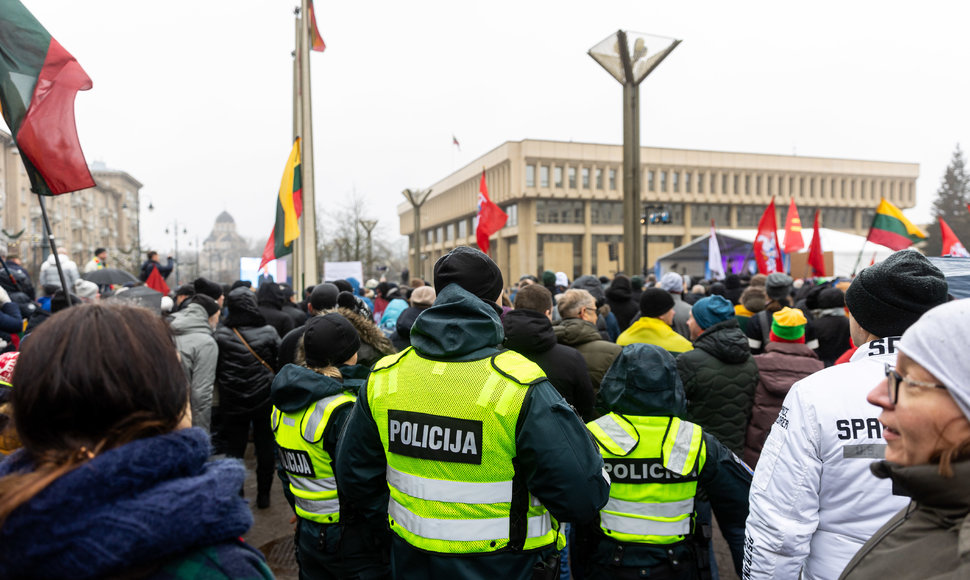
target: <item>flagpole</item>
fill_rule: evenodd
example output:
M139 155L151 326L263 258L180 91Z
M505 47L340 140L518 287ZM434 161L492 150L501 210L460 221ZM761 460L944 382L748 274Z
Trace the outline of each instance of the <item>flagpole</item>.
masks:
M301 8L296 8L294 12L295 18L295 48L293 54L293 141L300 136L302 117L300 101L301 87L301 73L300 62L303 57L300 52L301 40L301 27L302 21L300 17ZM303 267L301 261L304 254L303 247L303 238L301 234L293 243L293 253L290 261L293 266L292 276L294 291L302 297L305 286L303 273Z
M313 143L312 128L312 109L309 46L312 33L309 5L310 0L301 0L301 40L298 51L301 74L301 140L302 154L301 165L302 175L303 227L301 231L304 252L302 258L303 274L304 278L301 282L301 287L305 287L307 283L317 284L320 280L317 272L316 228Z
M53 233L48 216L44 196L38 193L37 195L42 212L42 216L51 251L54 255L55 265L58 273L62 288L67 298L67 305L71 307L72 301L70 298L72 291L68 286L64 272L59 259Z
M865 250L865 246L868 241L869 235L871 234L872 228L875 222L875 217L874 215L873 222L870 226L870 229L857 257L857 260L854 266L851 276L854 278L858 270L858 267L861 261L862 256Z

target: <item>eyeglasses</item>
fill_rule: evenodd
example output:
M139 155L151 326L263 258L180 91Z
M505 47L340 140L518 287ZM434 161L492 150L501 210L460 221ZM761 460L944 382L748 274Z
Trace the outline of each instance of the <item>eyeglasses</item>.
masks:
M941 384L914 380L903 376L896 371L894 366L884 362L884 368L888 386L889 397L894 406L898 403L899 383L904 382L910 385L920 387L946 389L946 386Z

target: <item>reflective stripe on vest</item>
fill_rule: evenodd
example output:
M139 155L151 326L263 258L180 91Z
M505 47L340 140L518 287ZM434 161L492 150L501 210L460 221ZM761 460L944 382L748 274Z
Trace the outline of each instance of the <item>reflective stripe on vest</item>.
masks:
M506 351L489 358L458 362L435 361L423 358L411 348L391 362L376 365L370 376L367 389L369 405L387 455L386 476L390 491L388 515L392 530L405 541L419 549L438 553L457 554L494 552L510 546L527 550L553 545L561 540L551 516L536 498L529 495L527 503L513 505L513 481L516 476L512 460L516 455L515 429L529 385L545 376L539 367L515 352Z
M280 455L280 463L286 472L290 489L295 499L295 510L298 516L308 520L326 524L339 522L339 505L336 479L332 469L331 458L323 447L322 440L332 414L343 405L354 402L356 398L347 393L339 393L316 401L306 407L293 412L285 413L273 406L271 421Z
M700 427L678 418L623 416L611 413L587 425L600 445L611 478L610 499L600 513L600 526L607 536L621 542L652 544L669 544L681 541L691 532L698 475L706 460L706 450L703 445L703 432Z
M402 526L409 532L423 538L452 542L478 542L489 541L509 535L510 517L464 520L424 518L413 513L392 498L388 509L392 525ZM527 538L541 538L553 531L551 517L548 513L527 518Z

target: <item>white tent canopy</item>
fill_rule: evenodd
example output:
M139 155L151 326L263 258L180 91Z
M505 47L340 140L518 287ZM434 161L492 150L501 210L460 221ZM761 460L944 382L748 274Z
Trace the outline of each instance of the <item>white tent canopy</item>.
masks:
M862 253L859 269L868 265L874 259L877 263L892 254L893 249L866 241L865 237L827 228L820 228L822 251L833 253L834 271L833 275L846 278L851 276L861 249ZM757 229L718 229L716 233L726 274L739 274L748 270L754 262L752 247L757 234ZM657 263L661 272L672 271L698 278L704 277L708 256L708 241L710 237L708 233L658 258ZM802 233L805 246L801 253L807 253L814 235L813 229L804 229ZM780 229L777 233L782 244L786 233Z

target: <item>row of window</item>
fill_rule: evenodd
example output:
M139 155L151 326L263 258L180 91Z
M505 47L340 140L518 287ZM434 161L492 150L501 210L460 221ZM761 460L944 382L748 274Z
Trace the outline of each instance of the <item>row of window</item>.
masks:
M608 185L608 190L617 190L617 168L604 169L599 167L595 168L557 165L552 166L552 179L550 183L550 165L538 165L538 171L539 175L538 186L542 188L549 188L551 182L553 187L562 189L568 185L568 189L590 189L605 190ZM526 187L537 187L536 172L537 166L529 163L526 167ZM607 182L603 183L605 175Z
M802 198L857 199L875 199L882 197L897 199L904 197L911 203L915 201L915 182L904 183L900 180L847 177L793 176L707 171L696 172L676 170L648 169L645 176L647 192L697 193L726 194L797 196Z
M465 218L457 221L432 228L425 231L425 243L431 244L454 241L457 233L457 239L465 239L473 228L474 218ZM518 222L517 204L512 204L502 208L506 213L508 217L506 223L506 227L516 226Z

